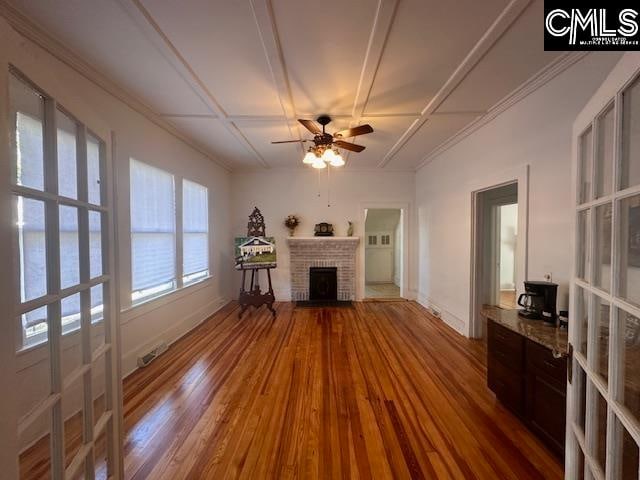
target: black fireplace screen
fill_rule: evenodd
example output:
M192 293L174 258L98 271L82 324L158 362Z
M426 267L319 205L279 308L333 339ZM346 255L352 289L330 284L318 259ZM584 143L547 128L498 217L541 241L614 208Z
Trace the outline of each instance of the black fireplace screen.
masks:
M337 301L337 267L310 267L309 278L309 300L314 300Z

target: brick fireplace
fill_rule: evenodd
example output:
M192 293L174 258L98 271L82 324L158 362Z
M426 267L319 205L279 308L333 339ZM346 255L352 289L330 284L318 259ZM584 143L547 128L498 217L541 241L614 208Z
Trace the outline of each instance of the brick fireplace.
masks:
M287 239L290 255L291 289L291 300L296 301L305 301L309 299L310 268L315 267L335 267L337 271L337 300L344 301L355 300L356 288L356 257L359 237L291 237Z

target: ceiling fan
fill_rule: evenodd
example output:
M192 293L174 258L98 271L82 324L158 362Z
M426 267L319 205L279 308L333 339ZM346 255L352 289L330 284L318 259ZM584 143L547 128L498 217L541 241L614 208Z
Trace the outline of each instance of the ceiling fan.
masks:
M314 146L310 147L303 160L303 163L310 164L315 168L325 168L327 163L333 166L340 166L344 165L344 161L336 147L358 153L364 150L364 146L345 141L342 139L372 133L374 128L367 124L339 131L333 134L327 133L325 129L326 125L331 122L331 118L326 115L321 115L316 120L322 127L321 129L313 120L299 119L297 120L310 132L315 135L312 140L307 139L280 141L273 141L272 144L313 142Z

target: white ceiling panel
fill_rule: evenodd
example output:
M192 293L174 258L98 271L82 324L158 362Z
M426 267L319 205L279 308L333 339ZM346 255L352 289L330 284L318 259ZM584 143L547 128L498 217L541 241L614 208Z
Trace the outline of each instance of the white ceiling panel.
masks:
M385 0L179 0L7 0L28 18L33 20L109 78L156 111L197 144L233 168L300 167L303 153L299 145L272 145L270 141L313 137L291 117L313 118L326 113L335 118L326 131L333 133L350 125L359 87L358 112L367 92L369 96L359 123L371 123L375 132L353 140L367 147L361 154L348 154L349 168L376 168L405 134L413 132L412 125L426 105L444 87L454 71L464 65L465 58L493 24L502 29L504 24L495 22L510 0L459 0L453 3L436 0L398 0L395 16ZM478 116L478 112L486 111L558 57L559 53L543 51L543 0L535 0L506 30L435 111L420 117L424 124L385 165L390 169L414 169L431 151Z
M366 113L419 113L438 91L508 3L508 0L463 0L452 2L437 0L404 0L399 2L396 14L366 108ZM474 21L464 21L470 17Z
M271 144L272 141L288 140L293 139L289 133L289 129L286 122L266 120L243 120L234 122L240 130L246 137L267 163L269 167L295 167L301 165L303 154L299 144Z
M15 6L106 76L140 99L158 113L169 114L205 114L210 113L207 107L136 25L117 1L55 0L38 1L19 0L9 0Z
M415 169L423 160L426 155L445 141L457 133L463 128L478 117L470 114L451 114L449 115L438 115L430 117L428 121L419 129L390 161L387 167L394 168L406 168Z
M365 150L359 153L351 153L349 156L349 168L375 168L380 162L402 134L411 124L417 118L414 116L396 116L392 117L377 117L369 118L365 117L361 119L361 124L369 123L374 129L374 132L354 139L349 140L365 146Z
M274 0L273 5L276 26L278 31L297 113L305 115L332 114L351 114L375 14L376 2L369 0L351 0L347 1L331 0L324 1Z
M157 24L206 86L208 90L228 115L283 115L282 110L249 1L209 0L141 0L144 6Z
M202 117L170 117L165 119L174 125L178 130L192 138L199 145L207 149L214 155L231 168L243 168L260 166L255 156L244 148L218 119Z
M543 0L538 0L529 6L487 54L437 110L443 112L470 111L486 110L521 85L563 52L544 52L543 30L540 26L540 21L543 17Z

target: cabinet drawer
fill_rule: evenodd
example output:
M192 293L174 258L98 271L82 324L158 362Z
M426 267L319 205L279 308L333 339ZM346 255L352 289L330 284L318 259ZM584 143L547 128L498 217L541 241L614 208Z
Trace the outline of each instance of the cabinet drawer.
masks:
M526 417L529 427L543 440L546 445L562 458L564 453L566 412L566 386L564 389L559 382L552 381L545 375L541 375L528 371L526 385Z
M524 380L522 375L513 371L491 357L489 357L488 366L488 386L496 395L499 400L512 411L521 416L524 411Z
M566 385L567 367L567 361L566 357L554 358L551 350L528 339L526 345L526 357L527 369L546 376L556 381L561 385Z
M500 362L505 366L516 372L523 372L524 345L524 337L506 328L499 325L492 321L488 321L488 351L489 357Z

